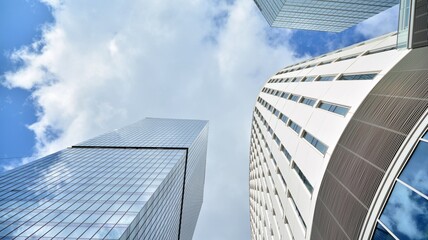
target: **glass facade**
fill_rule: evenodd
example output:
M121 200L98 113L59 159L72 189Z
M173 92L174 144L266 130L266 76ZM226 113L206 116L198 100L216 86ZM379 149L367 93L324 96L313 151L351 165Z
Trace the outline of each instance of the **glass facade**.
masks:
M378 221L375 232L373 236L374 240L383 239L423 240L428 239L428 175L428 140L422 137L404 169L400 175L396 180L394 188Z
M399 3L399 0L374 0L370 1L364 0L352 0L328 1L306 0L253 0L269 24L274 27L280 27L300 29L339 32L344 30Z
M410 17L411 13L411 0L401 0L400 2L399 15L398 31L397 40L397 47L400 48L406 48L410 46L408 46L409 34Z
M202 203L208 126L206 121L158 119L145 119L134 124L50 155L0 175L0 239L191 239Z

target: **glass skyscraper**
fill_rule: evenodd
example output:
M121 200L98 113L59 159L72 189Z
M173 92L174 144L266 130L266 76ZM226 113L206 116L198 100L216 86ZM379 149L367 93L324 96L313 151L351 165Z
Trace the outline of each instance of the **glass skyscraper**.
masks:
M208 121L160 119L148 118L123 128L94 138L12 170L0 175L0 239L191 239L202 203L205 172L208 126Z
M318 0L253 0L269 24L274 27L279 27L312 30L338 32L342 31L362 21L387 9L399 3L399 0L351 0L324 1Z

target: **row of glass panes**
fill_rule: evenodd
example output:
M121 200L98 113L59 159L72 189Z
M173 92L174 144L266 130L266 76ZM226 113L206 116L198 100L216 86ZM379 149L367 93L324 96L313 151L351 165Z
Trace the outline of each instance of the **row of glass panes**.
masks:
M305 186L312 195L313 190L312 186L304 175L294 162L293 161L292 166L292 167L296 172ZM301 214L300 215L300 211L295 204L290 192L288 191L287 190L288 194L287 195L291 202L293 207L295 210L297 217L306 231L306 224ZM275 141L276 143L280 148L281 152L285 155L289 162L292 158L289 153L281 143L278 144L279 138L274 134L273 137ZM269 127L270 129L269 125L260 112L257 108L255 110L256 114L260 119L268 130ZM283 184L283 188L287 188L287 185L283 177L280 173L279 169L276 165L275 167L277 168L277 172ZM256 122L258 129L261 131L258 133L262 133L259 126ZM272 154L270 154L272 159L273 158ZM270 153L270 150L267 151ZM278 139L278 142L276 139L275 138ZM286 225L288 222L287 220ZM292 234L292 232L289 233Z
M268 83L277 83L298 82L312 82L316 81L320 82L325 81L332 81L336 79L336 76L338 81L361 80L370 80L374 79L377 75L377 73L367 73L363 74L351 74L329 75L318 75L301 77L279 78L274 78L269 80Z
M274 167L276 167L277 170L277 174L281 181L284 188L285 191L287 187L287 185L284 178L280 172L275 160L274 159L272 154L270 154L270 157L273 161ZM287 150L286 150L282 144L278 143L279 139L275 136L277 135L273 135L273 137L275 141L280 147L281 150L286 156L289 161L291 160L291 154L290 156ZM256 114L257 112L259 116L261 121L262 121L266 128L270 128L266 121L258 110L256 108ZM261 135L262 139L263 137L263 135L261 133L260 127L258 125L256 121L256 127ZM285 215L283 215L283 216L285 223L288 224L288 221ZM280 208L282 208L282 204L283 203L279 202L280 206ZM270 153L270 151L268 147L268 152ZM269 176L271 176L269 169ZM281 212L283 214L283 210L281 209ZM278 139L278 141L275 140L275 138ZM292 235L292 233L290 230L290 234ZM266 141L265 144L267 144ZM275 191L277 191L276 188ZM261 207L263 206L261 205L260 205Z
M299 67L290 69L286 69L282 70L275 74L276 75L297 71L303 69L310 68L316 66L342 61L356 58L360 56L365 56L378 53L392 50L396 49L396 48L395 44L394 46L389 46L363 52L363 53L354 54L346 56L343 56L335 59L324 61L322 61L318 63L314 63ZM316 59L309 59L307 61L286 67L287 68L289 68L297 65L301 65L302 63L309 62L314 60ZM317 59L323 58L329 55L331 55L329 54L325 54L321 56ZM343 51L343 48L341 51L337 51L332 53L330 54L336 54L337 53Z
M262 92L273 95L281 97L295 102L302 103L309 106L313 106L316 104L317 100L312 98L307 97L280 91L269 88L263 87ZM323 101L320 100L316 107L321 109L335 113L344 116L348 113L349 109L349 107L343 106L336 104L330 103Z
M310 193L312 194L313 190L312 186L306 177L294 162L292 166L293 169L295 170ZM287 150L281 143L279 138L274 134L273 133L273 138L276 143L279 147L281 152L282 152L289 162L291 161L292 157L291 155ZM290 120L288 126L294 130L298 135L300 133L301 127L295 123ZM271 153L271 158L274 162L275 167L277 165L275 160L274 159L272 154ZM269 126L268 129L272 129ZM280 114L284 117L285 115Z
M116 151L123 154L122 157L129 156L128 161L124 162L112 161L106 162L104 158L100 159L98 154L108 154L109 158L113 158L116 156L114 151L106 150L101 151L93 150L85 152L81 150L78 157L73 158L73 161L69 160L52 163L52 160L59 159L71 159L75 151L63 151L46 157L40 160L36 160L26 167L30 167L35 164L39 167L37 172L32 172L25 174L24 170L20 168L15 171L8 174L7 176L14 176L9 178L1 179L1 189L17 189L17 188L29 190L49 190L45 186L47 181L51 187L55 186L55 190L58 190L56 183L64 181L64 178L71 178L73 183L69 189L73 189L77 188L79 182L90 182L96 179L98 184L102 182L98 177L113 179L118 178L122 179L129 178L129 173L136 173L140 172L139 177L134 181L148 181L142 177L150 177L144 174L150 174L156 171L152 168L156 166L161 167L164 162L155 157L160 155L151 153L159 153L159 150L145 150L142 155L132 151ZM34 184L32 177L36 177L41 174L44 176L44 183ZM62 172L69 172L72 170L77 172L71 176L62 174ZM17 177L23 177L23 181L12 181ZM139 157L146 157L147 161L139 161ZM83 160L90 157L94 161L85 161ZM112 169L113 167L116 171L113 172L105 170ZM127 154L125 152L130 152L135 155ZM136 160L130 157L138 157ZM87 170L95 168L97 170ZM43 170L48 168L49 171ZM126 175L121 173L128 173Z
M306 187L311 194L312 194L313 190L313 188L309 181L305 176L295 164L291 165L295 170ZM291 154L288 151L280 141L276 134L273 134L273 138L276 143L280 149L280 150L284 155L289 162L291 162L292 158ZM287 125L294 130L295 130L298 135L301 131L301 127L295 123L290 120L291 124ZM264 124L268 129L271 129L259 111L256 108L256 113L260 118ZM319 150L319 145L317 149ZM283 113L279 114L282 115L282 114ZM320 144L319 142L318 145Z
M325 144L320 141L307 132L303 130L303 134L301 136L302 137L319 151L320 153L325 154L328 148ZM259 96L258 101L258 102L264 106L265 108L273 113L275 112L279 114L275 114L278 118L282 120L283 116L286 116L278 110L272 106L266 101L260 97ZM302 127L287 117L284 117L289 120L287 121L289 122L285 122L286 126L290 127L292 130L296 132L299 136L302 131ZM268 131L272 136L273 134L273 129L269 126L268 125L266 121L265 120L268 130ZM261 114L258 110L257 108L256 108L255 112L261 116Z

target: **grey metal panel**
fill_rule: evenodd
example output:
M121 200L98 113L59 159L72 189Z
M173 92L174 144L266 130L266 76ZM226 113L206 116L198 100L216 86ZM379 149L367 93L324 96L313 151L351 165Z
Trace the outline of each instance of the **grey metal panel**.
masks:
M386 170L407 136L428 107L428 64L426 60L427 48L414 49L384 77L371 92L358 109L343 133L336 148L333 153L322 181L316 205L311 239L354 239L358 238L369 208Z

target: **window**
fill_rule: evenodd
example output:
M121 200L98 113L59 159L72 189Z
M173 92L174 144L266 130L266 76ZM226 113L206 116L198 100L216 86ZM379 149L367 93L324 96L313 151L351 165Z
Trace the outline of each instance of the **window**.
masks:
M356 58L360 55L359 54L355 54L357 55L346 56L339 58L336 62L347 60Z
M313 136L309 133L305 131L303 134L303 138L313 146L320 152L323 154L325 154L328 148L327 146Z
M318 66L324 65L332 63L332 60L328 60L330 61L325 61L318 64Z
M343 75L337 80L371 80L375 78L377 74L355 74L351 75Z
M306 77L302 78L301 82L311 82L315 80L315 76L309 76L311 77Z
M298 102L298 101L300 97L300 95L298 95L290 94L289 99L289 100L293 101Z
M298 134L300 133L301 127L297 124L294 122L290 120L288 126L292 129Z
M285 123L287 123L288 119L288 117L281 113L279 117L281 120L282 121Z
M279 115L279 111L277 109L273 109L273 114L278 117Z
M314 105L316 101L317 100L305 97L302 97L300 102L307 105L311 106L315 106Z
M369 51L363 55L369 55L378 53L392 50L396 49L396 46L389 46L391 47L382 48Z
M305 186L312 195L313 192L313 188L309 181L300 169L296 164L297 163L293 163L293 168L296 172L304 184Z
M282 98L288 99L289 95L289 93L283 92L281 95Z
M278 174L281 180L282 184L282 185L284 189L284 191L287 187L286 181L285 180L282 174L279 170L278 168L277 172L277 176Z
M334 81L332 80L336 77L334 76L321 76L316 80L319 81Z
M274 140L277 144L279 147L281 144L279 139L274 133L273 138Z
M349 108L347 107L337 105L321 101L319 105L318 104L318 108L326 110L343 116L347 116L346 115L349 110Z
M273 135L273 131L271 127L269 125L268 128L268 132L272 135Z
M280 149L283 154L284 154L288 161L291 161L292 156L291 155L282 144L280 148Z
M293 197L292 197L290 192L288 193L289 197L288 197L295 211L295 212L297 215L303 227L305 232L306 232L306 224L298 208L297 207L297 206L294 201Z

